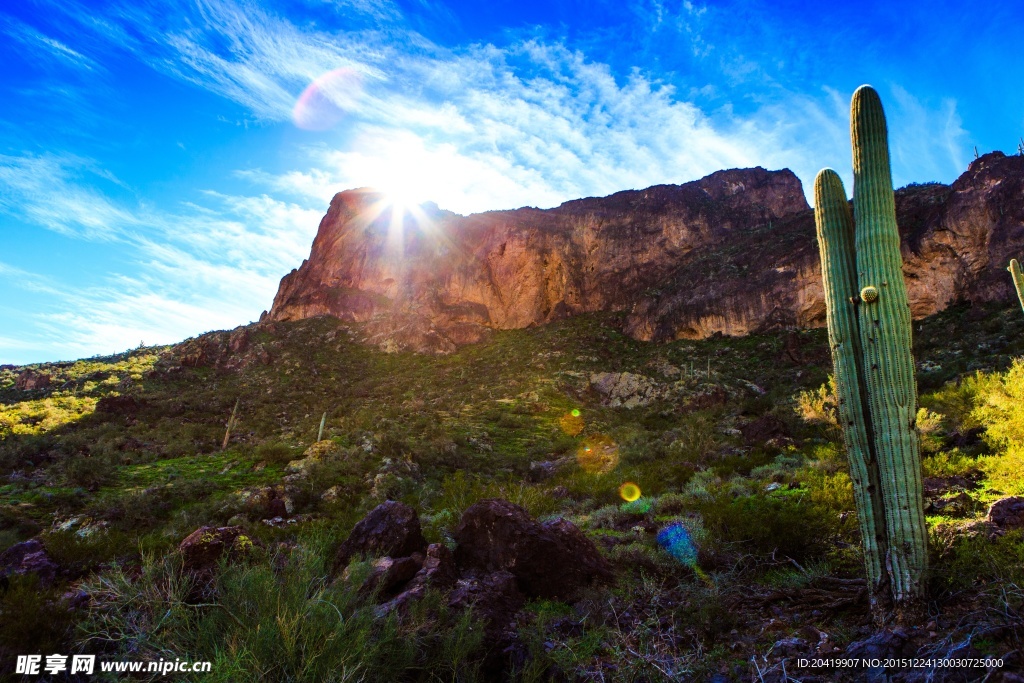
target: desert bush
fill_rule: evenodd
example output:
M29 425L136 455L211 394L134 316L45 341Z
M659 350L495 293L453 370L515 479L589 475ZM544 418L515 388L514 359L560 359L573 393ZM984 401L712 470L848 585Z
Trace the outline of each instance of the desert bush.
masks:
M276 464L285 464L301 456L301 449L280 441L271 441L257 445L253 452L253 456L258 460Z
M924 477L939 477L962 476L978 470L979 466L979 460L964 453L957 447L950 450L940 451L922 458L922 466Z
M678 435L668 446L666 452L667 457L677 462L692 463L702 462L714 450L718 443L717 424L713 417L703 412L697 412L686 415L679 427L673 431Z
M837 442L842 440L842 430L838 422L838 402L834 376L829 375L828 381L815 390L804 390L797 395L795 409L797 414L807 422L817 427L822 437L829 441Z
M993 373L987 376L979 374L978 395L971 416L986 427L986 438L993 447L1006 449L1010 445L1024 446L1024 358L1017 358L1005 373Z
M435 510L450 509L460 514L471 505L482 500L493 498L504 499L521 506L532 516L537 517L554 512L559 509L559 503L544 490L521 482L507 481L486 481L476 477L468 476L461 470L443 479L439 496L430 506Z
M45 534L42 538L47 552L64 571L73 574L82 574L103 564L138 552L138 546L124 532L98 530L83 537L72 531L60 531Z
M66 457L61 466L63 478L66 484L71 487L81 487L94 492L101 487L110 483L115 479L116 467L112 458L108 456L79 454Z
M787 556L799 561L823 556L831 546L838 529L838 516L800 496L753 496L735 499L721 491L698 502L696 506L700 513L709 538L714 544L733 544L739 551L760 556Z
M983 456L976 461L986 475L990 486L1009 495L1024 495L1024 444L1012 443L1003 454Z
M942 541L938 540L931 545L939 549L939 559L933 563L933 577L940 587L949 590L969 589L988 585L1008 587L1024 587L1024 531L1016 530L990 540L986 535L962 536L953 537L952 542L944 547Z

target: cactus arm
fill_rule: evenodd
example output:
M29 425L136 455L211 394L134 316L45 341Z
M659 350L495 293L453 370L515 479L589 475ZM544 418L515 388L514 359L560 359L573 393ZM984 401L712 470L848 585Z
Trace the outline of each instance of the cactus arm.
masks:
M824 169L817 176L815 182L815 216L826 307L829 344L832 352L839 418L843 432L861 535L872 612L877 614L884 603L888 604L887 577L884 564L887 546L885 520L864 385L856 301L857 283L854 244L854 223L841 179L832 169Z
M851 135L853 144L855 237L859 288L875 287L877 294L874 300L857 307L871 420L885 512L888 545L886 563L894 600L908 608L923 596L927 557L927 542L919 445L916 429L917 393L911 343L911 317L903 275L884 114L878 94L868 85L856 90L851 107Z
M1016 259L1011 259L1008 269L1010 273L1019 299L1023 310L1024 308L1024 276L1022 273L1019 263Z

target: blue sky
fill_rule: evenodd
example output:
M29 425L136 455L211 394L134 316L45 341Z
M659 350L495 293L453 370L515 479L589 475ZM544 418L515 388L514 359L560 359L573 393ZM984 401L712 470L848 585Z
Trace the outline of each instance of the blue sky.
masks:
M270 306L280 278L304 258L332 194L347 188L372 185L462 213L527 205L549 207L569 199L664 183L682 183L726 167L792 168L808 188L819 168L834 166L849 185L848 102L860 83L875 84L888 111L895 183L955 180L977 150L1014 152L1024 129L1023 59L1013 36L1024 20L1019 3L990 3L977 14L960 2L858 3L643 1L456 2L369 0L92 2L27 0L0 8L0 364L69 359L180 339L249 322Z

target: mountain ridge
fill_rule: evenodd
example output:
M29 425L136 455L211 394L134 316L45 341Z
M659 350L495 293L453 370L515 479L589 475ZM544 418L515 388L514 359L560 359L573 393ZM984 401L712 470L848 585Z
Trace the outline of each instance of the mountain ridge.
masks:
M273 305L260 322L295 320L324 315L364 324L369 342L387 350L445 353L486 338L492 330L521 328L587 312L626 312L624 332L639 340L701 339L719 333L735 336L783 328L821 327L825 314L812 213L799 180L790 170L769 171L759 168L723 170L689 183L617 192L606 197L571 200L551 209L522 208L462 216L426 204L417 219L407 214L397 221L381 195L365 188L337 193L321 222L308 259L283 278ZM975 160L954 183L909 186L897 192L897 213L903 241L904 268L914 318L930 315L957 301L994 301L1011 295L1003 270L1010 257L1024 253L1024 157L993 152Z

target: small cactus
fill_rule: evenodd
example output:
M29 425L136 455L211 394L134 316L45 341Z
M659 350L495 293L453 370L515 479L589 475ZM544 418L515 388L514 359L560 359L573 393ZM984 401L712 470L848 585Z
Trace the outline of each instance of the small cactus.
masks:
M825 287L829 331L844 431L864 545L866 569L870 581L873 611L880 620L887 620L890 597L899 619L908 618L921 608L927 564L927 544L919 447L916 429L917 394L911 345L911 317L903 275L884 113L877 93L868 85L856 90L851 105L851 132L854 168L854 211L851 219L843 185L833 170L825 169L816 178L816 218Z
M1011 259L1008 269L1010 273L1019 299L1023 310L1024 308L1024 276L1022 273L1019 263L1016 259Z

